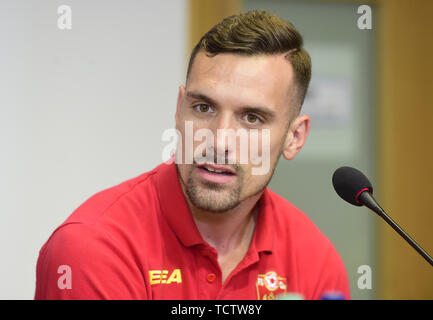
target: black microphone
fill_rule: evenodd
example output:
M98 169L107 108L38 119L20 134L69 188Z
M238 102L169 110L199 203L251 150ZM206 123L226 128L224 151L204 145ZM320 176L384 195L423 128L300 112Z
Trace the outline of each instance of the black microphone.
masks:
M400 227L391 219L379 205L373 196L373 188L367 177L360 171L354 168L345 166L347 167L339 167L334 173L332 178L332 182L335 190L340 197L351 204L358 206L366 206L377 214L382 218L396 231L421 255L433 266L433 259Z

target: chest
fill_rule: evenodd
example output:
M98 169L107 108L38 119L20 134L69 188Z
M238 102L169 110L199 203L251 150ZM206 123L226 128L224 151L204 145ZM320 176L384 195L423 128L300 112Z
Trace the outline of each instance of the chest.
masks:
M229 255L219 255L211 248L198 247L187 250L175 250L150 257L149 271L147 271L145 280L150 299L214 299L233 300L241 299L250 300L271 299L289 290L297 290L297 288L290 289L290 284L296 287L296 281L289 280L287 269L289 261L284 261L280 258L276 260L274 254L259 254L253 250L247 252L240 250L236 251ZM294 280L295 274L290 273Z

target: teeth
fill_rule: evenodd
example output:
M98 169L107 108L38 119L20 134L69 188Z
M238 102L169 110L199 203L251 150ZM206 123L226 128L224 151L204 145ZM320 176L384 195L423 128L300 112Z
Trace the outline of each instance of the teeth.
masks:
M222 173L227 171L221 170L220 170L208 167L209 166L205 166L206 169L211 172Z

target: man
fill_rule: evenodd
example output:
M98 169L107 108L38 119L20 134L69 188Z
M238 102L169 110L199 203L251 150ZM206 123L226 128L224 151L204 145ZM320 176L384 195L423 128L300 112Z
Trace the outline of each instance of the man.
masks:
M305 143L310 127L310 117L299 114L311 75L311 62L308 54L302 47L302 37L292 25L265 11L252 11L226 18L204 35L192 52L185 86L180 86L175 117L177 130L181 134L174 163L161 165L149 172L93 196L75 211L51 236L41 250L37 266L36 299L274 299L285 293L297 293L308 299L318 299L328 291L337 291L349 298L349 286L343 262L330 242L313 224L306 215L267 188L281 154L287 160L293 159ZM226 143L226 136L217 134L219 130L248 133L246 144L253 146L253 131L257 132L258 156L267 157L269 169L254 175L258 161L240 161L242 143ZM186 132L186 124L191 124L193 133L206 132L213 136L204 145ZM188 161L187 143L192 143L194 154L192 161Z

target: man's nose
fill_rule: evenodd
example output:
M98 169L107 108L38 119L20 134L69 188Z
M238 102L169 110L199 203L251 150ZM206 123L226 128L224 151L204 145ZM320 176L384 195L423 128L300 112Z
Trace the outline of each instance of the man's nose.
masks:
M219 158L224 157L225 164L230 157L234 155L236 151L230 138L230 132L236 132L236 125L235 120L231 113L227 112L228 113L222 113L213 121L215 121L213 125L214 141L215 156L218 157L218 161L220 164L223 160Z

